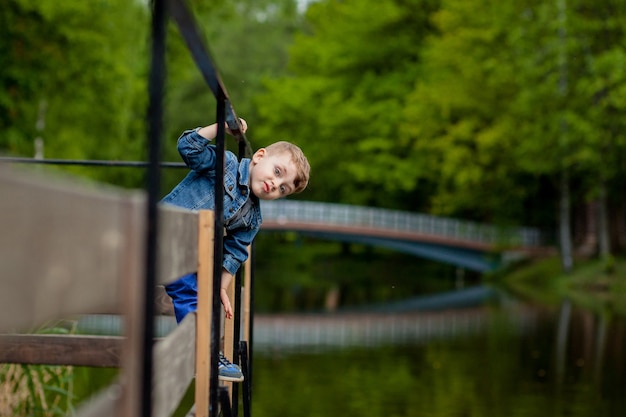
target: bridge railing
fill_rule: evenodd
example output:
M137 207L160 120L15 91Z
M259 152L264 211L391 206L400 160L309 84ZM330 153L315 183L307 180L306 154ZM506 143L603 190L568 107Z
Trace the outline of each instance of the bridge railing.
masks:
M0 257L4 290L0 292L0 333L37 325L47 318L63 318L69 314L111 313L125 315L124 339L90 339L87 347L82 339L46 340L34 335L0 335L1 358L12 363L40 363L90 366L89 354L111 346L114 357L106 363L122 366L122 378L78 415L103 416L170 415L190 381L195 380L195 415L216 417L218 412L228 413L237 397L237 385L218 386L218 357L222 328L220 324L220 280L223 256L223 184L216 182L214 211L170 215L168 209L158 205L160 190L160 146L165 74L165 39L168 17L173 18L196 64L216 99L216 178L222 178L224 173L224 135L226 124L238 142L240 157L250 153L250 147L193 17L184 0L152 0L152 41L149 83L148 130L148 162L146 193L130 197L120 192L104 196L81 195L79 190L33 183L21 184L21 175L0 172L1 207L0 226ZM154 347L154 310L155 288L194 270L198 272L198 312L189 315L173 333ZM231 324L225 328L224 353L237 364L239 356L247 356L245 341L239 344L240 328ZM229 296L235 300L234 322L241 321L241 286L243 274L241 267ZM244 410L249 416L249 390L250 378L244 384ZM51 362L49 353L58 346L64 345L64 353ZM18 359L9 359L4 355L7 345ZM191 227L195 234L180 235ZM252 276L252 268L247 264L245 273ZM162 251L163 245L171 245L171 250ZM244 373L251 368L242 362Z
M142 313L146 287L143 261L147 245L143 238L147 224L144 213L147 202L145 192L97 188L78 181L55 178L0 166L0 230L0 273L4 287L0 293L0 364L68 365L94 367L121 368L120 377L103 392L95 396L78 410L78 416L141 416L143 382L140 370L145 357L141 339L143 325L154 322ZM193 212L169 206L159 206L158 260L159 266L155 282L160 287L193 270L198 272L198 312L188 315L179 326L151 346L154 364L149 395L153 416L170 416L179 408L188 389L195 380L196 415L208 415L209 392L214 385L208 365L214 358L210 348L213 314L209 304L213 297L212 287L214 216L212 211ZM37 334L33 329L44 328L59 320L75 321L82 315L107 314L123 318L123 336L63 334ZM227 356L234 350L234 321L230 320L226 325L224 345ZM250 331L250 315L243 315L240 325ZM245 288L249 288L249 265L246 265ZM231 298L234 292L232 284L229 289Z
M306 201L284 200L266 201L261 202L264 221L273 221L278 223L299 222L331 226L357 227L370 229L400 232L406 234L427 235L461 241L473 242L493 246L511 246L536 247L542 245L542 235L538 229L525 227L502 227L451 218L379 208Z

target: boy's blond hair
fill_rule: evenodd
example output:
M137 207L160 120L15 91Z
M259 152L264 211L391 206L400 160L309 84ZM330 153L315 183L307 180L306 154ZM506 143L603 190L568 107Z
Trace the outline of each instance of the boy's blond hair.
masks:
M295 144L285 141L279 141L268 145L270 146L265 147L267 154L276 155L284 153L290 153L292 161L296 167L296 176L294 183L295 188L293 193L299 193L305 189L309 180L310 166L306 157L300 148Z

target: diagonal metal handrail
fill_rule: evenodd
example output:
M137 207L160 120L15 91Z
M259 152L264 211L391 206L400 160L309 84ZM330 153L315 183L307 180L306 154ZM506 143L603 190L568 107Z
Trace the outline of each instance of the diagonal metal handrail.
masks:
M230 101L229 96L208 49L204 44L194 18L186 5L184 0L169 0L170 11L173 18L177 24L180 32L188 47L197 66L209 87L218 101L222 101L225 108L225 117L229 127L235 138L240 142L245 143L245 151L246 155L251 154L252 149L248 140L242 131L240 122Z
M224 178L224 150L225 124L239 143L239 159L252 155L252 149L243 131L240 120L237 116L230 101L229 96L207 47L205 46L194 18L183 0L168 0L171 15L175 22L198 68L214 95L217 101L216 121L218 125L216 141L217 158L216 165L216 178ZM211 337L211 355L209 404L216 405L218 401L218 359L220 343L220 280L222 268L223 250L223 214L224 210L223 203L224 194L223 181L216 181L215 186L215 219L213 289ZM240 317L239 299L237 296L235 304L235 312L234 317L235 323L239 323ZM235 294L240 294L241 280L240 270L235 280ZM217 417L218 406L211 406L209 411L212 417ZM239 332L235 331L234 346L239 346Z

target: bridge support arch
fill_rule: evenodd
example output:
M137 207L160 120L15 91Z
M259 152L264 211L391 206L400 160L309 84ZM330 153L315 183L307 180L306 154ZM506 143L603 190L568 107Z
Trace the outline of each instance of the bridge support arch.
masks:
M321 232L307 231L298 233L320 239L362 244L373 246L382 247L409 254L418 257L441 262L481 273L490 272L495 270L501 266L500 256L493 254L489 254L478 250L427 243L405 241L367 236L351 235L328 232Z

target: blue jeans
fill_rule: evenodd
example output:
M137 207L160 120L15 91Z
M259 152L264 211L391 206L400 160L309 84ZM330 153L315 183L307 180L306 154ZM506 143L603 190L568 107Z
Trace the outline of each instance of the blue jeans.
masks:
M197 288L197 273L190 273L165 286L166 293L172 298L177 323L180 323L187 314L197 310L197 299L198 295Z

